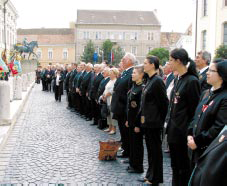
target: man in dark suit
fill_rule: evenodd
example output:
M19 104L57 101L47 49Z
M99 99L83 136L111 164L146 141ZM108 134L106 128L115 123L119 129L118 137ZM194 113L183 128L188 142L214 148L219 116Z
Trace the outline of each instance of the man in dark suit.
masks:
M88 89L92 73L93 65L90 63L89 62L86 66L86 74L84 75L79 88L80 90L80 95L82 99L83 105L85 109L83 110L85 111L84 114L87 121L91 120L91 116L90 101L88 98Z
M211 88L211 84L210 86L207 82L207 76L206 74L208 70L210 61L211 61L211 54L209 52L205 51L199 51L197 55L195 60L196 66L199 71L199 80L201 87L201 92L203 92L203 91Z
M65 91L66 89L68 104L69 102L69 98L70 100L69 95L69 78L72 71L72 68L70 64L68 67L67 65L67 72L66 77L64 81L65 85ZM71 107L68 106L67 108L69 109Z
M75 87L76 89L76 93L78 93L80 97L79 98L79 111L81 116L85 115L84 114L84 107L82 97L80 94L80 89L79 89L84 76L85 76L86 72L85 70L86 68L86 64L83 62L80 63L81 71L81 72L78 78L77 83Z
M94 67L94 72L92 77L91 78L91 85L89 93L89 98L91 99L92 115L93 119L94 117L94 123L91 125L97 125L98 123L98 109L99 105L98 104L95 100L96 96L99 86L100 83L104 77L103 76L100 71L101 71L101 65L97 64L95 64Z
M112 97L111 106L111 110L113 113L113 119L117 119L121 137L121 138L123 153L118 157L120 157L124 158L129 156L129 130L130 129L125 126L127 115L126 117L127 110L126 112L127 100L127 94L130 89L132 85L132 81L131 77L133 69L133 65L135 64L136 60L135 56L134 55L130 53L126 53L126 55L121 59L124 70L121 75L117 80L115 83Z
M76 92L76 88L78 87L78 81L82 73L81 71L82 69L81 70L81 65L78 65L77 69L77 73L75 77L74 76L73 85L75 92L75 109L78 114L79 112L79 111L80 105L79 107L80 100L80 96L78 92Z
M69 98L70 96L69 101L69 107L73 110L71 111L75 111L74 105L75 103L75 99L74 95L75 97L74 93L75 95L75 90L73 86L73 82L75 75L76 77L77 72L76 68L77 66L76 64L72 64L72 72L70 73L69 82Z
M97 114L96 118L98 121L98 127L99 129L103 129L107 127L107 123L106 118L102 118L101 115L101 105L99 103L100 96L102 95L105 89L106 84L108 83L110 79L109 76L109 67L105 67L103 71L102 72L103 77L104 77L100 83L95 97L95 100L98 106L97 107L98 111L97 109Z
M164 82L166 86L166 88L167 90L169 86L173 79L175 78L170 65L169 62L166 62L166 63L163 69L164 71Z

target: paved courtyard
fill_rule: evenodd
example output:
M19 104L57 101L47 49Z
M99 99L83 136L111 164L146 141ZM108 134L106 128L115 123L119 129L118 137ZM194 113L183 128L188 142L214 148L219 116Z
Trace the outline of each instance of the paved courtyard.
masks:
M127 173L126 169L128 165L121 162L122 158L115 161L98 161L99 145L99 141L106 141L111 138L109 135L100 130L95 126L90 126L91 122L86 121L75 114L66 109L67 103L64 95L61 103L55 101L53 93L41 91L41 85L35 85L21 115L17 121L4 149L0 153L0 184L47 185L61 184L68 185L143 185L136 180L145 174L131 174ZM170 186L171 176L170 159L164 154L164 186ZM145 159L144 163L146 172L147 166L147 158L145 152ZM110 136L119 141L119 134Z

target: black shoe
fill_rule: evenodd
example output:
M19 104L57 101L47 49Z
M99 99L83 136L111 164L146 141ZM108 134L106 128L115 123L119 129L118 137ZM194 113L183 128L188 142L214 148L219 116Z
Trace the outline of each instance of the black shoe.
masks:
M97 125L99 124L95 123L91 123L90 125L92 126Z
M138 178L137 181L142 182L146 182L148 179L144 177L140 177L142 178Z
M142 169L135 169L131 167L127 170L129 174L130 173L143 173L145 171Z

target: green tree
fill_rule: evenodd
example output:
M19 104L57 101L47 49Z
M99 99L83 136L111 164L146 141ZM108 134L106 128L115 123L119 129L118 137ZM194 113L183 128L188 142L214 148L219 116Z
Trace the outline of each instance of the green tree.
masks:
M81 55L81 60L85 62L93 62L93 58L95 50L94 44L90 39L87 43L82 56Z
M220 58L227 59L227 45L221 45L216 49L215 54L215 58Z
M114 59L112 63L114 65L115 65L119 64L121 60L125 54L125 53L121 47L119 46L118 46L112 50L114 55Z
M108 60L106 61L110 62L109 56L111 52L112 46L113 48L114 43L112 43L109 39L105 41L104 41L101 48L102 51L100 51L101 59L102 57L102 53L103 51L104 59L104 60Z
M163 63L169 60L169 51L167 49L163 48L155 48L149 52L148 55L150 55L157 56L160 60L161 65L163 65Z

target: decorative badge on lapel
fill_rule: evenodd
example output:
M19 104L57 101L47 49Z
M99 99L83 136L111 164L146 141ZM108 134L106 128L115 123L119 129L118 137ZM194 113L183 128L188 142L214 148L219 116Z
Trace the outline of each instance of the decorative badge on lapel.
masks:
M219 139L219 143L223 142L225 138L225 135L222 135Z
M201 75L199 75L199 79L202 79L203 76Z
M176 92L175 95L174 100L174 104L177 104L179 101L180 97L179 94L180 96L179 92Z
M202 112L205 112L207 109L209 105L203 105L202 110Z
M131 106L132 108L136 108L137 106L137 105L136 101L131 101Z
M145 122L145 116L141 116L141 123L144 124Z

